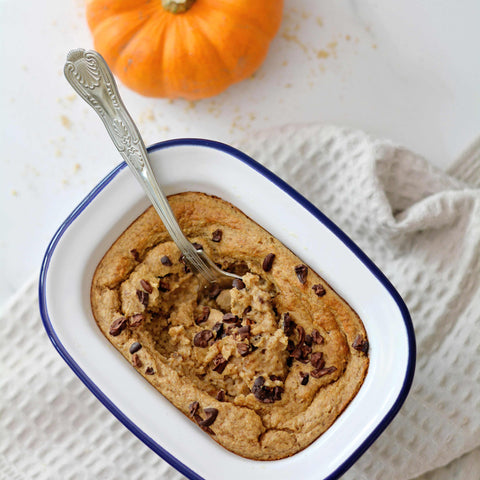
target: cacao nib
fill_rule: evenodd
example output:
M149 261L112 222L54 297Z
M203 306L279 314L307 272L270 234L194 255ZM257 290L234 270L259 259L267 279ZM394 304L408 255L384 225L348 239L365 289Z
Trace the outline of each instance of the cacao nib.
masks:
M281 395L284 391L282 387L277 386L273 387L269 387L265 386L265 380L263 376L259 376L254 382L251 392L252 391L256 399L263 403L272 403L276 401L281 400Z
M141 287L149 294L151 294L153 291L153 289L151 285L147 280L141 279L140 282Z
M212 241L217 242L217 243L221 241L222 240L222 236L223 234L222 230L218 229L212 233Z
M320 345L321 344L324 342L324 338L323 337L318 331L318 330L313 329L311 334L312 338L315 343Z
M308 273L308 268L305 264L300 264L295 267L295 272L300 283L303 284L306 282Z
M244 289L245 288L245 284L241 279L237 278L235 278L232 283L232 286L237 289L240 290Z
M312 289L317 296L320 297L324 296L326 293L326 291L324 287L320 284L317 284L312 286Z
M142 363L138 355L139 354L134 353L132 356L132 363L134 367L139 368L142 366Z
M220 354L218 354L213 360L213 366L212 370L220 374L223 373L224 370L228 363L226 359Z
M132 316L129 320L130 326L131 328L135 328L139 326L143 321L145 318L143 314L139 313Z
M319 378L331 373L337 370L338 369L334 366L330 366L332 367L323 368L316 370L311 371L310 374L311 376L315 378Z
M325 362L323 358L323 353L321 352L316 352L311 355L310 361L312 365L315 370L319 370L323 368L325 366Z
M207 321L209 317L210 313L210 309L208 306L204 306L202 310L202 313L195 319L195 323L198 325Z
M129 353L133 354L135 353L142 348L142 346L139 342L135 342L133 343L132 343L129 349Z
M366 354L367 354L369 348L369 344L368 340L363 337L361 334L357 335L352 345L353 348Z
M288 336L292 335L296 326L296 323L291 319L290 315L287 311L283 316L283 329L286 336Z
M160 260L162 264L162 265L167 266L172 266L172 263L170 259L167 255L163 256L162 256Z
M136 294L141 304L146 308L148 307L149 295L145 291L141 290L136 290Z
M301 379L300 384L305 386L306 385L308 384L309 379L309 375L308 373L300 372L300 375Z
M214 338L213 332L210 330L202 330L201 332L197 333L194 337L194 346L202 348L206 348Z
M267 272L271 270L273 263L273 262L275 258L275 254L271 253L270 253L264 258L263 262L262 267L265 272Z
M249 325L245 325L240 327L239 326L237 333L238 337L242 340L248 338L250 335L250 327Z
M199 426L204 427L208 427L214 423L218 415L218 410L215 408L211 407L203 409L206 416L206 418L200 422L199 421Z
M243 357L247 355L251 352L250 346L248 344L242 343L237 343L237 350L239 354Z
M126 328L127 324L127 319L124 317L120 317L115 320L114 320L110 326L109 333L112 336L117 336Z

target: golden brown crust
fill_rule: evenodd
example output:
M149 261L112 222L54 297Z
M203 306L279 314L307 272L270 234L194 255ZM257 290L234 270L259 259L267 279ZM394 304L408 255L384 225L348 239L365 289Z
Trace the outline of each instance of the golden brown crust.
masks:
M103 334L155 388L228 450L245 457L260 460L278 459L293 455L307 446L330 427L360 389L368 368L368 342L362 322L353 310L318 276L277 240L228 202L200 193L187 192L169 197L173 210L186 236L193 242L198 242L215 262L241 273L245 286L224 291L215 296L198 277L186 272L185 265L179 260L180 252L170 239L153 208L147 210L115 241L98 266L92 282L91 300L94 316ZM273 262L264 259L274 253Z

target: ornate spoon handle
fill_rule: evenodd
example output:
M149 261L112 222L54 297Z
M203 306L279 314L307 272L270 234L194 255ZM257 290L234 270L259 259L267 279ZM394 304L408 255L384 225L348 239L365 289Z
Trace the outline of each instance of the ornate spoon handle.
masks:
M178 224L165 195L157 183L151 168L144 143L138 130L121 99L113 76L104 59L96 51L86 51L82 49L69 51L64 69L64 73L66 78L80 96L95 110L102 120L117 149L133 172L142 186L172 238L194 269L203 275L210 281L214 281L215 277L211 272L203 257L199 255L195 248L184 235Z

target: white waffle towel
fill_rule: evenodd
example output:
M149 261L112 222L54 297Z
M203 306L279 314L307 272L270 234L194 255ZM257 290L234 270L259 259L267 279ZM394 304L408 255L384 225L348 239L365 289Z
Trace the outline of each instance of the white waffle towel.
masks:
M480 480L480 145L474 146L446 173L433 168L424 159L388 141L376 140L361 132L328 126L294 126L263 132L238 142L237 146L280 176L310 200L347 233L374 261L398 289L410 309L417 338L417 369L411 392L399 414L374 444L343 477L349 480L406 480L422 475L422 480ZM183 478L126 430L95 398L69 369L51 345L42 327L37 304L36 279L32 279L9 303L0 317L0 479L17 480L137 480L173 480Z

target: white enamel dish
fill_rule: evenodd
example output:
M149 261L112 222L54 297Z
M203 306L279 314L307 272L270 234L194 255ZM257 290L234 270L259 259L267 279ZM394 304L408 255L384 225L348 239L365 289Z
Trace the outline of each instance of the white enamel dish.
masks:
M114 241L149 204L142 190L124 163L115 168L81 203L58 229L45 254L40 277L39 298L43 322L52 343L70 367L100 401L128 428L149 447L189 479L224 480L265 479L288 480L299 477L305 480L335 479L344 473L374 441L392 420L405 400L411 385L415 363L415 340L409 313L403 301L388 280L355 244L316 208L279 178L244 154L226 145L211 141L194 139L179 139L156 144L148 149L155 175L167 194L189 191L199 191L216 195L232 203L277 238L328 282L356 311L363 320L370 343L370 367L364 383L357 395L330 429L304 450L289 458L276 461L262 462L245 459L229 452L215 442L171 404L133 369L100 332L91 313L89 294L92 277L97 264Z

